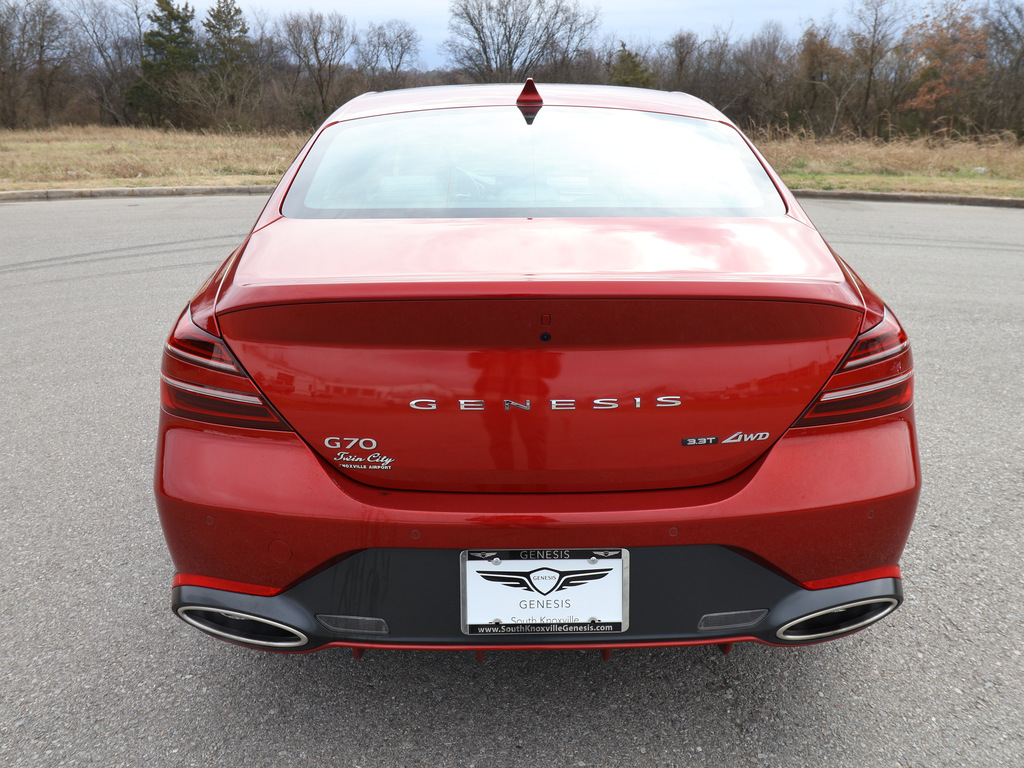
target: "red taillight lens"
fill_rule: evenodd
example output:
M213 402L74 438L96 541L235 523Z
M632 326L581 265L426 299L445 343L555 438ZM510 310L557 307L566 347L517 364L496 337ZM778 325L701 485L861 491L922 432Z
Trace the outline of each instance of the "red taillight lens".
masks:
M887 309L881 322L859 336L842 369L846 371L882 362L896 356L909 349L909 342L906 334L891 313Z
M243 375L232 357L227 351L219 338L199 329L192 321L190 312L186 311L179 320L166 346L167 353L185 362L201 367L237 375Z
M266 402L254 384L237 363L221 339L197 328L187 309L179 319L165 347L161 378L161 397L164 410L174 415L204 422L239 427L276 430L291 430Z
M901 411L913 403L913 371L910 347L905 333L894 316L886 309L882 321L859 336L842 366L830 379L815 402L794 425L798 427L840 423L876 417Z

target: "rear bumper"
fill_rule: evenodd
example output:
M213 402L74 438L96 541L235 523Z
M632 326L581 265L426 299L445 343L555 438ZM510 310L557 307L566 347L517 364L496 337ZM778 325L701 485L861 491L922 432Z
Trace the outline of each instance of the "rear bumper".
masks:
M630 587L634 609L628 634L585 641L587 647L722 642L743 638L785 644L776 631L793 618L859 600L901 601L898 563L911 527L921 485L911 408L895 416L833 427L791 430L759 461L729 481L699 488L640 492L577 494L461 494L390 491L353 483L323 463L295 434L217 428L162 414L155 490L162 526L179 576L174 605L207 605L263 617L299 629L310 641L292 650L310 649L326 644L402 647L534 647L508 638L469 639L460 634L457 554L466 549L617 547L630 549L649 583ZM313 617L317 614L374 617L385 619L390 634L362 641L334 635ZM712 634L693 629L705 613L769 609L763 626ZM347 570L384 554L397 570ZM428 605L442 623L411 621L419 605ZM544 636L536 644L572 647L582 639ZM717 552L702 568L689 566L696 553Z
M752 640L779 645L803 644L848 634L887 615L902 602L901 579L885 578L819 590L806 590L723 547L697 545L686 547L656 547L631 550L629 629L620 633L469 636L461 633L459 550L364 550L275 596L258 596L186 584L173 589L173 610L187 622L216 636L246 645L277 650L306 651L328 646L469 649L517 649L533 647L618 647L717 643Z

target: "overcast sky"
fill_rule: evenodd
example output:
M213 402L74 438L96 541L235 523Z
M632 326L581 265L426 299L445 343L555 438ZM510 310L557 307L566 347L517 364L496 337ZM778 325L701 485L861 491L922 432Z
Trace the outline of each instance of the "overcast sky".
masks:
M834 7L837 19L842 19L847 0L816 2L812 0L766 0L762 2L688 0L605 0L597 3L601 11L602 35L632 43L661 42L681 29L689 29L701 34L709 34L716 26L729 29L733 37L747 36L770 20L777 20L791 36L796 37L808 19L825 20ZM238 0L244 11L260 8L275 16L285 12L311 8L323 12L336 10L355 22L360 29L370 22L383 22L393 17L409 21L422 36L421 63L425 68L443 66L444 58L436 49L447 36L449 0L378 0L345 3L334 0ZM212 2L199 0L195 4L200 19ZM580 0L583 7L595 4Z

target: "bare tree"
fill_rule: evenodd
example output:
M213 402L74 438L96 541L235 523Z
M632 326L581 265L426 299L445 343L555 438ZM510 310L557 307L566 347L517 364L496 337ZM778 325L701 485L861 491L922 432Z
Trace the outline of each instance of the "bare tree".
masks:
M274 18L265 10L258 10L251 14L252 27L251 41L254 62L265 79L271 71L281 69L286 66L286 53L280 36L276 34Z
M1007 0L999 0L986 8L984 15L989 37L988 54L990 69L989 93L987 100L988 108L992 113L992 124L1014 131L1019 136L1024 136L1024 79L1021 74L1024 70L1024 3Z
M733 109L742 96L738 91L739 73L736 58L736 46L731 39L730 30L716 27L712 36L701 42L695 67L693 95L708 101L727 114L733 116Z
M142 0L118 0L112 3L107 0L66 0L65 7L82 43L79 60L79 66L84 88L100 110L100 114L118 125L126 125L129 120L126 102L127 90L138 76L144 35L147 24Z
M858 84L855 64L849 50L842 48L842 35L831 18L820 25L809 21L798 45L799 82L796 89L794 105L803 125L817 134L833 135L841 127L850 128L851 124L843 120L856 120L854 100Z
M885 60L893 51L899 39L906 16L903 0L858 0L857 4L851 4L849 11L852 20L847 32L848 47L856 66L856 77L862 84L862 92L859 96L860 110L858 124L872 135L877 135L880 129L879 120L882 112L876 106L873 116L868 116L876 97L876 83Z
M655 62L656 84L660 89L690 92L693 88L693 80L701 42L695 32L681 30L661 44Z
M20 7L11 0L0 0L0 121L5 127L12 128L17 125L25 108L25 101L28 90L28 79L27 74L30 64L25 36L23 28L24 24Z
M0 0L0 120L6 127L15 127L27 119L29 107L36 106L43 123L52 123L58 87L64 85L69 78L76 53L74 38L66 18L52 0L24 0L20 3L10 0Z
M54 110L59 102L58 90L69 83L77 51L76 41L67 18L53 0L32 0L25 5L29 18L30 43L33 62L33 82L37 103L43 122L48 125L53 124Z
M561 25L558 34L554 36L550 49L542 61L544 75L560 82L586 82L589 73L593 72L593 62L598 58L592 44L595 36L600 28L600 14L596 6L589 9L581 9L577 2L571 6L567 5L560 19Z
M355 40L353 28L344 16L336 12L324 14L310 10L304 13L288 13L281 18L280 27L284 47L307 77L316 101L314 118L317 123L332 112L337 103L337 85L345 66L345 59Z
M357 64L367 77L368 85L371 89L387 89L401 87L403 78L403 67L414 66L418 57L421 37L409 23L403 20L392 19L381 24L371 23L359 38L357 45Z
M295 94L300 88L301 74L290 60L279 30L280 26L272 15L263 9L250 14L252 61L259 78L259 102L256 116L258 126L263 129L280 129L305 130L313 119L312 113L307 115L305 120L295 111Z
M794 81L794 47L778 22L770 21L741 45L736 54L736 59L741 77L739 84L742 94L740 101L743 122L760 125L777 125L785 122L788 97L787 87Z
M356 67L365 76L368 90L378 90L382 88L384 65L384 30L382 25L370 23L363 33L356 38L355 49Z
M441 45L451 65L462 70L476 81L518 82L533 74L540 65L553 60L569 63L583 52L598 28L600 14L596 8L583 9L578 2L566 0L451 0L449 29L451 36Z

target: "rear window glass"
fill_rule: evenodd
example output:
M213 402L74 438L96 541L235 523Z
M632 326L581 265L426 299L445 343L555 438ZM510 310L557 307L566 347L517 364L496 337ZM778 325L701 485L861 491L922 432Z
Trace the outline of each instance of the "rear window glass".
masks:
M517 107L480 107L413 112L340 122L325 129L307 156L285 200L282 213L293 218L462 217L768 216L785 214L785 205L760 163L736 131L727 125L699 119L627 110L545 106L530 125Z

